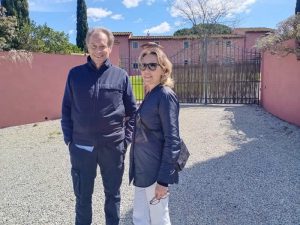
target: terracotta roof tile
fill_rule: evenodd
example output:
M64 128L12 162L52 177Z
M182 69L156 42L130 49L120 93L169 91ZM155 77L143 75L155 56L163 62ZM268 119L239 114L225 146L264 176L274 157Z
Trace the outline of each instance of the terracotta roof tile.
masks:
M181 39L197 39L200 37L196 36L132 36L131 35L130 40L158 40L165 39L163 40L170 39L176 40ZM223 35L213 35L212 38L243 38L244 36L245 35L229 34L225 34Z
M270 32L274 31L274 29L263 27L255 27L257 28L253 27L248 27L250 28L236 28L233 30L238 30L248 32Z
M114 36L128 36L132 35L132 32L112 32Z

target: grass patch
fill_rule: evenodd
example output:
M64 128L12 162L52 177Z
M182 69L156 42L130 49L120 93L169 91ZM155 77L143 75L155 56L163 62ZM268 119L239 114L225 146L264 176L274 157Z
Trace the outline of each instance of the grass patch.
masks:
M144 98L144 90L142 78L141 76L129 76L130 81L132 86L134 95L137 101L145 99Z

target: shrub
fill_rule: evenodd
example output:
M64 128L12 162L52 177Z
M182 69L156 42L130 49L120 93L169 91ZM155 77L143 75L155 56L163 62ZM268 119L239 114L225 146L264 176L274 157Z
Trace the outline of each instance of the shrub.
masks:
M280 23L275 31L260 39L258 41L256 45L257 48L263 51L268 51L272 53L272 54L287 55L291 53L292 53L296 54L299 58L300 54L300 44L299 46L300 40L300 14L298 14L290 17L284 21ZM296 43L296 47L294 48L284 45L284 41L290 40L291 39L295 39Z

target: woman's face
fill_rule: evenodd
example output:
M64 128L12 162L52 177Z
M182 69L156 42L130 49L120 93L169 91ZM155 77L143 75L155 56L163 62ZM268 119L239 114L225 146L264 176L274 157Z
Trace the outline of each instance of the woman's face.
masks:
M157 56L152 54L147 54L141 59L140 68L144 84L146 87L148 91L152 90L154 87L160 84L162 75L163 75L163 71L161 67L158 63Z

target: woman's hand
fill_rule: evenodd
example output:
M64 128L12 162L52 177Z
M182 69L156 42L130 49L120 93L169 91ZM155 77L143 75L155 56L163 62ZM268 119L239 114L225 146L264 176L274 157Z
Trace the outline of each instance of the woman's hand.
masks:
M155 198L158 199L158 200L163 198L167 196L166 195L168 194L168 187L163 186L159 184L156 184L155 191Z

